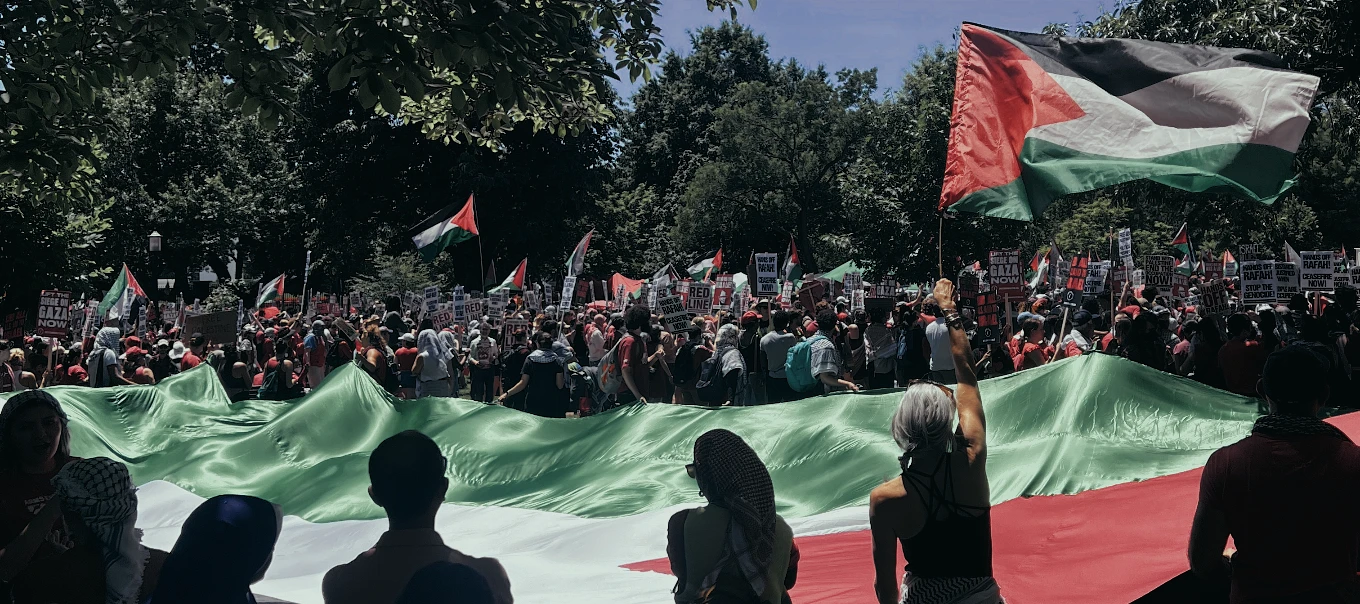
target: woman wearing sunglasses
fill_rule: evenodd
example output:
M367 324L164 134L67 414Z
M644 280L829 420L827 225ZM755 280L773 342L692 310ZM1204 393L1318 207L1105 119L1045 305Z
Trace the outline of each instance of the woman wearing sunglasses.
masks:
M728 430L716 429L703 434L695 443L693 463L686 466L688 474L697 481L701 494L707 498L709 505L676 513L669 521L667 553L677 582L674 592L676 604L778 604L790 602L786 591L795 585L798 556L789 525L776 514L772 483L767 469L753 450L738 436Z
M964 323L955 307L953 283L942 279L936 285L934 295L948 326L952 353L958 380L954 390L934 382L911 381L892 420L892 436L904 452L900 459L901 475L875 488L870 494L870 517L877 600L880 604L995 604L1002 602L998 586L992 577L989 490L985 466L985 420ZM896 568L898 543L907 562L900 584Z

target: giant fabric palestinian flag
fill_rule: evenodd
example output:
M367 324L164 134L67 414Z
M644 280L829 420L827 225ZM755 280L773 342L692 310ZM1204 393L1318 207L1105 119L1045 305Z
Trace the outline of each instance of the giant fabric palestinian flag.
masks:
M434 438L449 459L450 488L437 525L446 542L468 554L499 557L509 573L517 603L671 603L673 579L665 574L666 521L672 513L703 501L686 471L695 438L709 429L724 427L746 438L770 469L779 509L796 533L803 558L792 600L801 604L873 601L866 495L874 486L898 473L898 450L889 433L890 419L902 395L897 389L757 407L712 409L657 404L632 406L585 419L542 419L507 408L455 399L397 400L387 394L358 368L346 364L303 399L230 403L210 367L200 367L151 386L105 388L51 387L70 417L74 455L111 457L127 463L140 490L138 523L149 546L169 550L189 512L207 497L228 492L256 495L279 504L287 515L272 566L255 592L296 602L319 604L322 574L375 543L388 524L367 495L367 456L383 439L405 429L418 429ZM1246 436L1256 415L1256 402L1106 355L1087 355L981 383L988 423L995 573L1008 603L1128 603L1187 569L1185 545L1196 501L1199 468L1213 450Z
M1292 160L1309 122L1309 110L1319 82L1318 77L1284 70L1282 60L1266 52L1121 39L1063 37L1006 31L973 24L962 25L950 137L940 209L959 210L1021 220L1033 220L1057 197L1144 178L1187 191L1225 190L1267 204L1293 184Z

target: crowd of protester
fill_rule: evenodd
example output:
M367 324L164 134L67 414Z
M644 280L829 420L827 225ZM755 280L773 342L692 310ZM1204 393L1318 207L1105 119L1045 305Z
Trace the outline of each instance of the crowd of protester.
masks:
M1059 311L1044 294L1026 301L995 343L982 343L957 306L951 282L941 279L933 293L905 297L890 308L851 311L844 298L786 310L760 299L749 312L698 317L674 334L642 303L620 312L512 308L509 317L530 324L505 336L485 318L438 331L394 300L344 318L252 320L236 341L218 345L168 325L143 338L106 326L84 342L48 351L44 338L0 348L0 391L16 391L0 412L0 576L14 603L243 602L268 567L282 522L279 508L258 498L230 495L211 498L190 516L170 553L140 545L133 485L125 465L106 458L72 458L67 416L44 386L151 384L206 362L233 399L298 397L338 367L353 362L385 389L403 398L460 394L549 417L584 415L631 402L727 405L778 403L830 392L897 386L905 390L886 430L902 449L900 474L869 493L875 590L879 603L1000 603L1001 588L992 577L985 420L977 380L1031 369L1064 357L1106 353L1258 399L1266 412L1248 438L1213 455L1206 468L1190 541L1190 561L1196 573L1230 586L1233 602L1344 601L1355 593L1360 524L1347 507L1360 483L1360 451L1339 431L1315 417L1323 405L1350 405L1355 295L1340 292L1319 315L1302 296L1279 309L1264 306L1220 317L1204 316L1149 289L1108 309L1091 299L1081 309ZM687 470L709 502L670 519L667 552L676 578L676 602L788 602L801 559L788 526L775 512L773 485L757 453L733 433L716 429L698 438ZM370 456L371 498L388 513L389 529L371 549L326 574L322 589L327 603L443 602L437 594L470 594L459 602L511 602L511 581L497 560L466 555L444 544L433 527L451 472L433 440L409 430L385 440ZM601 402L599 384L611 370L624 384ZM899 548L908 563L903 574L897 570ZM1223 551L1232 535L1237 553Z

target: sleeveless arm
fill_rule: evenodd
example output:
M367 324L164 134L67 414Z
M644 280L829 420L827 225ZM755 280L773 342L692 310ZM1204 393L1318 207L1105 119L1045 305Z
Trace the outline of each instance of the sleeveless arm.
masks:
M973 368L972 353L967 334L961 327L948 327L957 381L955 396L959 418L960 429L968 445L969 464L985 461L985 418L975 373ZM943 313L947 314L955 309L954 286L948 279L941 279L936 285L934 295Z
M880 502L875 494L871 494L870 519L874 573L874 588L878 604L898 604L897 550L898 544L896 536L887 519L880 514Z

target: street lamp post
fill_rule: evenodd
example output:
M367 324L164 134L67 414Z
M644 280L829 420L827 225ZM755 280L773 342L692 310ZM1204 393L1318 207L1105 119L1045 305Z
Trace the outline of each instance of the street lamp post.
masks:
M157 231L153 231L149 236L148 247L149 252L158 253L162 251L162 236Z

